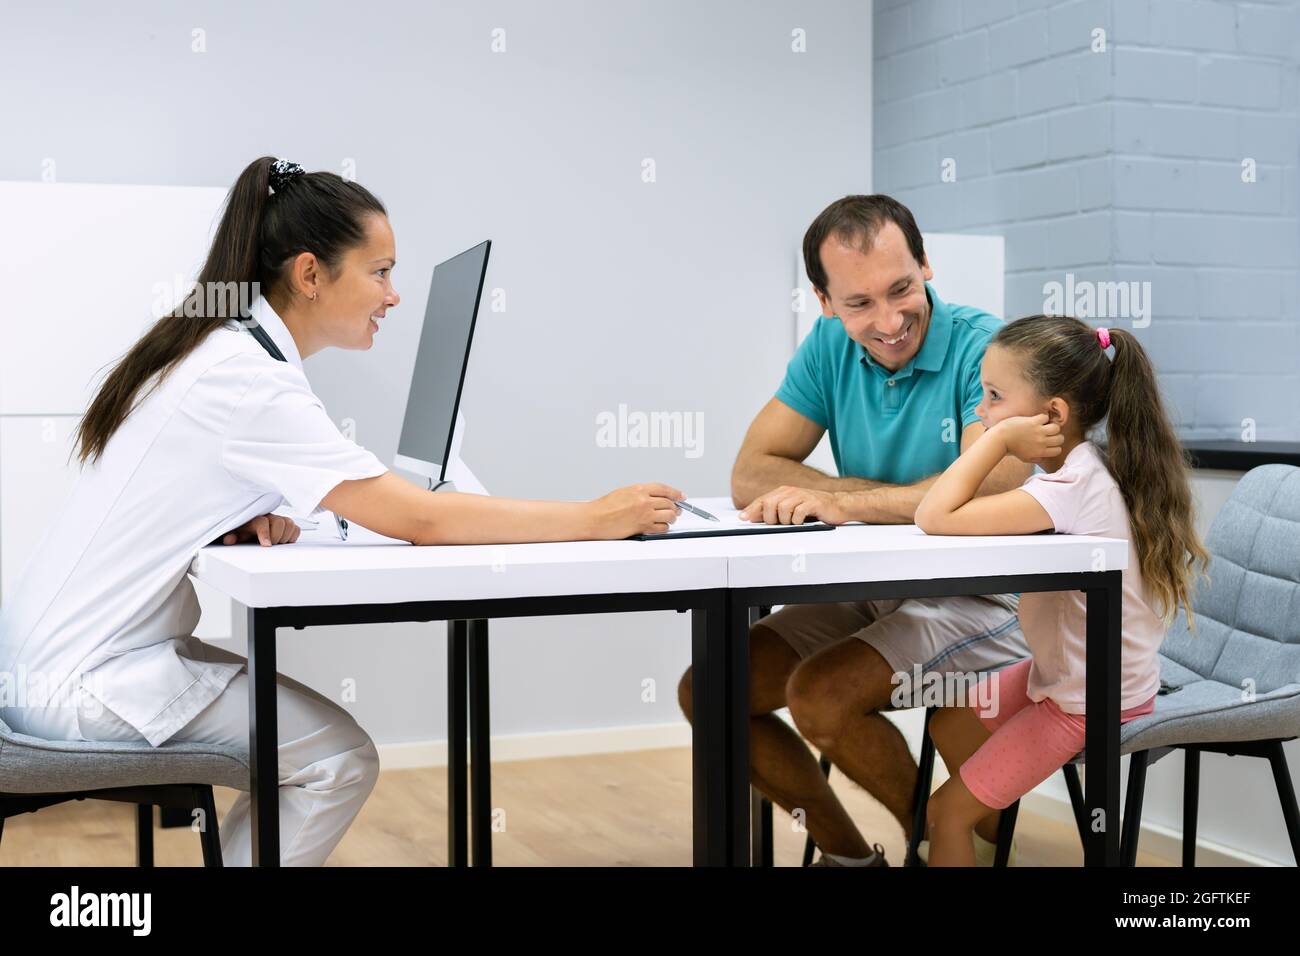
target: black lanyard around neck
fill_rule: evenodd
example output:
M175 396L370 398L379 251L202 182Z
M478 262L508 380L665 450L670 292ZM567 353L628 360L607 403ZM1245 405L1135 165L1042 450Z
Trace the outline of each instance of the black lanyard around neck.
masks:
M274 359L283 362L287 360L266 331L260 324L246 315L242 317L244 323L253 323L243 325L250 333ZM348 536L349 522L337 513L333 515L340 538L345 542Z
M252 324L245 324L245 327L262 346L272 358L282 362L287 360L266 331L261 325L247 316L243 316L243 322Z

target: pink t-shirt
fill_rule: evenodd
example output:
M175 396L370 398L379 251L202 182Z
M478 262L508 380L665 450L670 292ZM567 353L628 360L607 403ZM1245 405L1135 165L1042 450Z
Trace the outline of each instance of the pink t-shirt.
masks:
M1129 541L1128 568L1122 572L1121 710L1143 704L1158 691L1160 679L1157 652L1165 634L1164 624L1154 610L1140 573L1136 551L1131 540L1128 512L1120 492L1093 443L1086 440L1071 450L1057 472L1032 475L1021 488L1034 497L1051 517L1056 533L1097 535ZM1086 603L1081 591L1023 593L1018 607L1021 626L1033 658L1028 681L1028 696L1036 702L1049 697L1066 713L1084 714L1086 701Z

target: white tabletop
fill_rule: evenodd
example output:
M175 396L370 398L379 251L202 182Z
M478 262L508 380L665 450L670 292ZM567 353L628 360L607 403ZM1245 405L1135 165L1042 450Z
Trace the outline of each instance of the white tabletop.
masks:
M727 587L726 555L690 546L692 541L600 541L494 545L420 546L385 537L353 523L346 543L339 539L329 519L316 530L305 530L294 544L265 547L258 545L211 545L200 550L190 568L192 576L249 607L328 605L673 591Z
M1089 536L1047 534L992 536L930 536L911 525L866 525L853 522L828 531L733 536L696 540L721 542L728 560L728 587L741 588L796 584L823 584L868 581L898 581L1126 569L1128 559L1128 542L1118 539ZM706 508L730 508L729 498L689 499Z
M418 547L353 524L347 542L340 541L329 518L290 545L211 545L200 550L189 570L195 578L249 607L300 606L655 592L717 588L946 578L1125 569L1128 543L1118 539L1059 535L929 537L912 526L843 525L834 530L659 540ZM729 505L728 499L691 499L705 508Z
M1123 569L1127 566L1128 543L1119 539L1054 534L1015 536L928 536L912 525L902 526L843 525L833 532L778 536L774 539L744 538L728 557L728 586L742 588L795 584L821 584L868 581L900 581Z

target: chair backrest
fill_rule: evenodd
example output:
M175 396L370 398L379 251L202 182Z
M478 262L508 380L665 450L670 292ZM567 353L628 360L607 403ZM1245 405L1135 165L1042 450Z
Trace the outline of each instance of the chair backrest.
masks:
M1263 694L1300 681L1300 468L1279 464L1261 465L1245 474L1213 522L1205 544L1212 555L1208 583L1202 578L1193 599L1197 633L1191 634L1182 613L1172 625L1160 650L1164 655L1206 678Z

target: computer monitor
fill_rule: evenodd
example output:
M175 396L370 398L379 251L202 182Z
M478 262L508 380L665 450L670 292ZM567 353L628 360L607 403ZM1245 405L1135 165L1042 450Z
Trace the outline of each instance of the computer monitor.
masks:
M491 244L489 239L435 266L395 461L395 466L438 482L446 481L462 392Z

